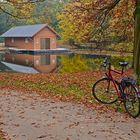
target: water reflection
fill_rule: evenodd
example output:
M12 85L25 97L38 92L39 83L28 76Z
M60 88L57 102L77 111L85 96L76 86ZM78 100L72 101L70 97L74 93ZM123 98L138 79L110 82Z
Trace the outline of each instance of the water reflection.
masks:
M57 64L57 56L55 55L38 55L22 54L18 54L12 53L14 54L5 53L1 59L2 66L3 65L9 69L9 71L11 70L19 72L30 73L47 73L54 72L56 70Z
M102 64L104 57L105 56L89 55L84 55L70 54L66 55L54 54L37 54L39 55L28 54L4 53L5 54L0 54L0 71L13 71L27 73L44 73L57 72L61 73L70 72L91 71L100 69L100 65ZM127 56L125 59L125 57L117 59L119 58L115 56L113 57L111 57L112 64L116 67L118 67L118 62L121 61L125 60L131 63L132 59L132 58Z

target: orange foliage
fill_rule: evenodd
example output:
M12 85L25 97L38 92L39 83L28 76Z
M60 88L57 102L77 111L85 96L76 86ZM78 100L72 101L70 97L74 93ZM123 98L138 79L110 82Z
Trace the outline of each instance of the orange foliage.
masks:
M128 36L126 37L132 40L133 36L133 27L134 25L133 14L135 7L135 0L113 0L115 1L109 0L74 0L73 2L67 5L63 11L58 17L60 21L60 27L62 30L62 36L66 37L66 35L68 39L68 36L75 40L76 39L81 41L85 41L97 39L105 37L120 36Z

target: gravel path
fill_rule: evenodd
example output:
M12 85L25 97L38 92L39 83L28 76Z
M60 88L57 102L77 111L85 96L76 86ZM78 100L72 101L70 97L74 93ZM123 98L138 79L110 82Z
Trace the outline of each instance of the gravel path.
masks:
M124 114L107 112L107 113L100 114L93 110L89 109L82 105L72 103L57 101L52 100L54 99L44 99L37 94L36 93L32 94L20 93L15 91L1 90L0 93L0 127L6 135L6 139L17 140L140 140L140 119L125 118L127 117Z

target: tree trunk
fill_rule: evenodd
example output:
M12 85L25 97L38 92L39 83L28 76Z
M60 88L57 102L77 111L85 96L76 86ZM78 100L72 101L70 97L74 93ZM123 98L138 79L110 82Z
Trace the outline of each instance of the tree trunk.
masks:
M136 0L136 4L135 17L135 22L134 37L134 68L136 75L140 76L140 0Z

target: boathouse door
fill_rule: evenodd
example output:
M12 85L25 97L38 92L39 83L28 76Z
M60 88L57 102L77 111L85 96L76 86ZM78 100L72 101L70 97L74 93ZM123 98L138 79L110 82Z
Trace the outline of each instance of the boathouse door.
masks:
M50 55L41 55L41 65L50 65Z
M40 45L41 49L50 49L50 38L41 38L40 40L40 44L41 46Z

